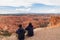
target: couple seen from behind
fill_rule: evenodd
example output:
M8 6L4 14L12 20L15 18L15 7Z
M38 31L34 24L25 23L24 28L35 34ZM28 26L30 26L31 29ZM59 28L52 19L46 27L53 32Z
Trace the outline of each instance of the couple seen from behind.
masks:
M25 35L26 31L28 32L26 36L30 37L34 36L33 26L32 23L29 23L29 24L24 30L21 24L18 26L19 28L16 32L18 35L18 39L20 40L24 40L25 39Z

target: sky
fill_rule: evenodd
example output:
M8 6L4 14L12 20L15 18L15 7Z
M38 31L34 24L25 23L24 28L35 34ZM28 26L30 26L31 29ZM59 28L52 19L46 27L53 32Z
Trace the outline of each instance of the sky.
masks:
M14 14L21 13L19 14L23 13L27 13L25 14L32 13L54 13L55 14L60 13L60 0L0 0L0 14Z

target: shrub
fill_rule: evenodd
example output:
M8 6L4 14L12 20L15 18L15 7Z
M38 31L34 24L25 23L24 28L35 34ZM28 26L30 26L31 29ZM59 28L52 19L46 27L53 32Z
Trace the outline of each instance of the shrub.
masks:
M10 36L12 34L7 31L0 30L0 35L6 36Z
M45 22L41 24L40 25L41 28L46 27L48 27L46 26L50 23L49 22Z
M40 19L37 18L32 19L38 21Z

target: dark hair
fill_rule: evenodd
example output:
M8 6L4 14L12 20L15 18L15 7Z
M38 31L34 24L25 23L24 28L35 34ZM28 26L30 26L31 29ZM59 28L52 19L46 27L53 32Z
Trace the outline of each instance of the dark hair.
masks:
M21 23L18 27L22 28L20 27L22 27Z
M32 25L31 21L29 24L30 25Z

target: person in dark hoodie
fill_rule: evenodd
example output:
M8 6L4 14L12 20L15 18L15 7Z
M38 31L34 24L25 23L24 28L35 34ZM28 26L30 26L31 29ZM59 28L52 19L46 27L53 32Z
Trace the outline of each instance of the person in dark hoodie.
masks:
M15 32L18 34L18 39L20 40L24 40L25 38L25 31L22 27L22 25L19 25L19 29Z
M33 27L32 23L29 23L29 24L25 30L27 30L28 33L27 34L28 37L32 37L34 34Z

